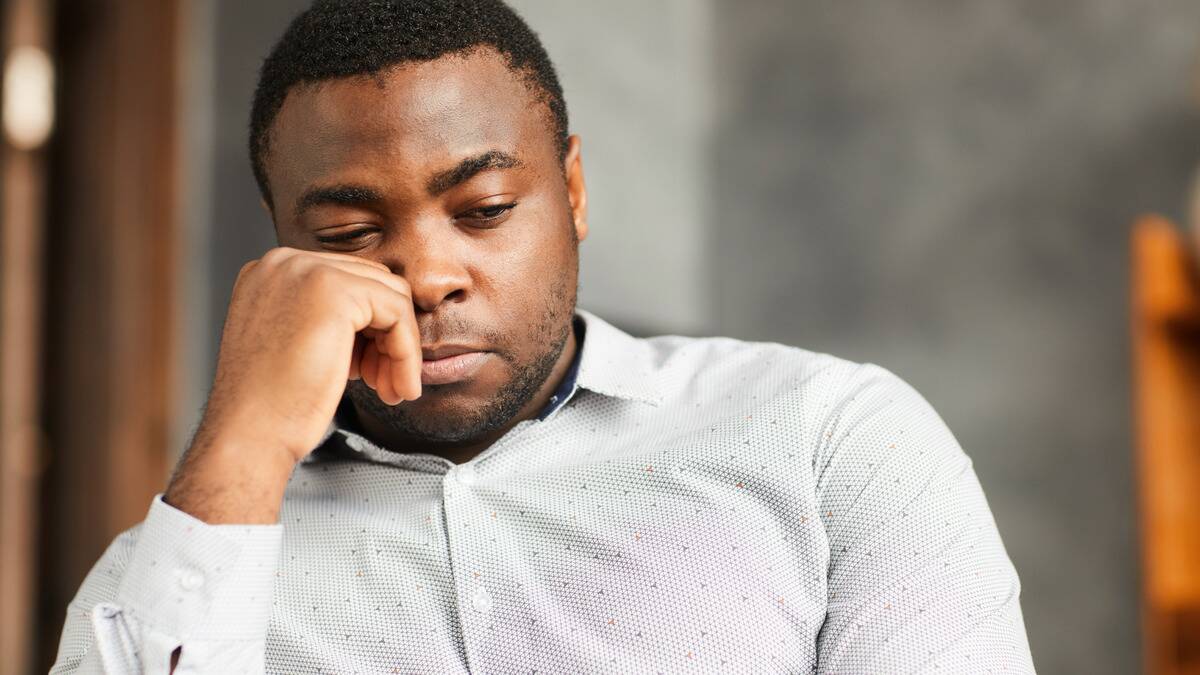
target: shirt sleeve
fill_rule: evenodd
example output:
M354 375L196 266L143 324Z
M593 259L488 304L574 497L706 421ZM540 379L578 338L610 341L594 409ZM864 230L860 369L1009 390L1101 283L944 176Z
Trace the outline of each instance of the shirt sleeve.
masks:
M1019 602L1020 584L971 463L943 421L919 393L885 369L869 364L859 367L829 413L814 457L818 499L830 546L827 617L818 639L819 672L841 673L982 672L1032 673L1033 668Z
M266 636L282 538L282 525L209 525L169 505L157 495L143 523L118 537L94 566L68 608L57 659L50 673L168 674L172 652L179 647L181 656L174 673L263 673Z

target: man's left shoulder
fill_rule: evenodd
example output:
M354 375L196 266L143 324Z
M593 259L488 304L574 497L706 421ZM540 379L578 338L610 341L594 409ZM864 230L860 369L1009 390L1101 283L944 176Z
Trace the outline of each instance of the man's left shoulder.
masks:
M778 434L794 437L827 448L848 434L859 435L868 430L889 437L900 433L949 435L944 423L926 399L905 380L887 368L872 362L858 362L830 354L774 342L743 340L725 337L702 337L661 336L642 339L652 354L656 378L665 398L681 408L705 409L713 420L733 418L773 424Z
M656 374L666 387L682 394L685 389L693 393L699 389L766 402L779 397L791 398L797 396L829 405L863 387L872 385L892 389L906 389L906 383L890 371L873 363L861 363L827 353L772 341L754 341L721 336L697 337L663 335L641 339L651 354Z

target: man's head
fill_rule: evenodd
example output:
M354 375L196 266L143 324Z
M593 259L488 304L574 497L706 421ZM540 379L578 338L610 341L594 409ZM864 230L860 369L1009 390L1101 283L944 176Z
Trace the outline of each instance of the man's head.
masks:
M322 0L295 19L264 64L253 104L250 147L254 171L281 244L307 250L344 252L381 262L410 284L424 346L463 345L491 352L482 368L470 380L426 387L421 399L388 407L358 380L348 390L357 408L387 426L393 436L428 443L461 443L498 430L528 406L562 356L575 306L579 242L586 234L586 198L577 137L568 137L565 106L554 69L533 32L500 0Z

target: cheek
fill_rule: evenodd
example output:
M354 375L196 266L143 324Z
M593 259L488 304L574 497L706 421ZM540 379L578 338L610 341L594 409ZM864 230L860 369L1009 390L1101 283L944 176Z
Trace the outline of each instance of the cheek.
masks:
M536 200L527 200L520 205L526 207L501 227L504 232L497 232L496 246L490 247L483 264L493 278L509 293L537 294L560 284L562 275L571 272L576 264L576 250L566 207L559 208L558 200L545 198Z
M482 258L482 273L487 278L488 300L515 334L530 333L542 321L549 310L558 310L558 305L572 297L577 275L577 249L571 234L569 221L565 220L562 212L545 208L509 223L510 229L499 246Z

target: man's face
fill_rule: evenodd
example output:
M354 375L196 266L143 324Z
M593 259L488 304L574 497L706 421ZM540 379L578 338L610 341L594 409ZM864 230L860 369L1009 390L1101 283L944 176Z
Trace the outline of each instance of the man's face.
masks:
M411 286L423 346L464 345L489 352L473 375L456 383L424 385L421 399L386 406L362 381L351 382L347 390L357 409L384 425L393 436L427 442L453 443L476 439L503 426L528 405L561 357L570 329L576 298L579 241L586 235L586 200L575 138L564 166L545 107L497 52L485 49L394 67L374 77L353 77L291 89L272 127L266 168L273 199L272 212L280 245L306 250L344 252L383 263Z

